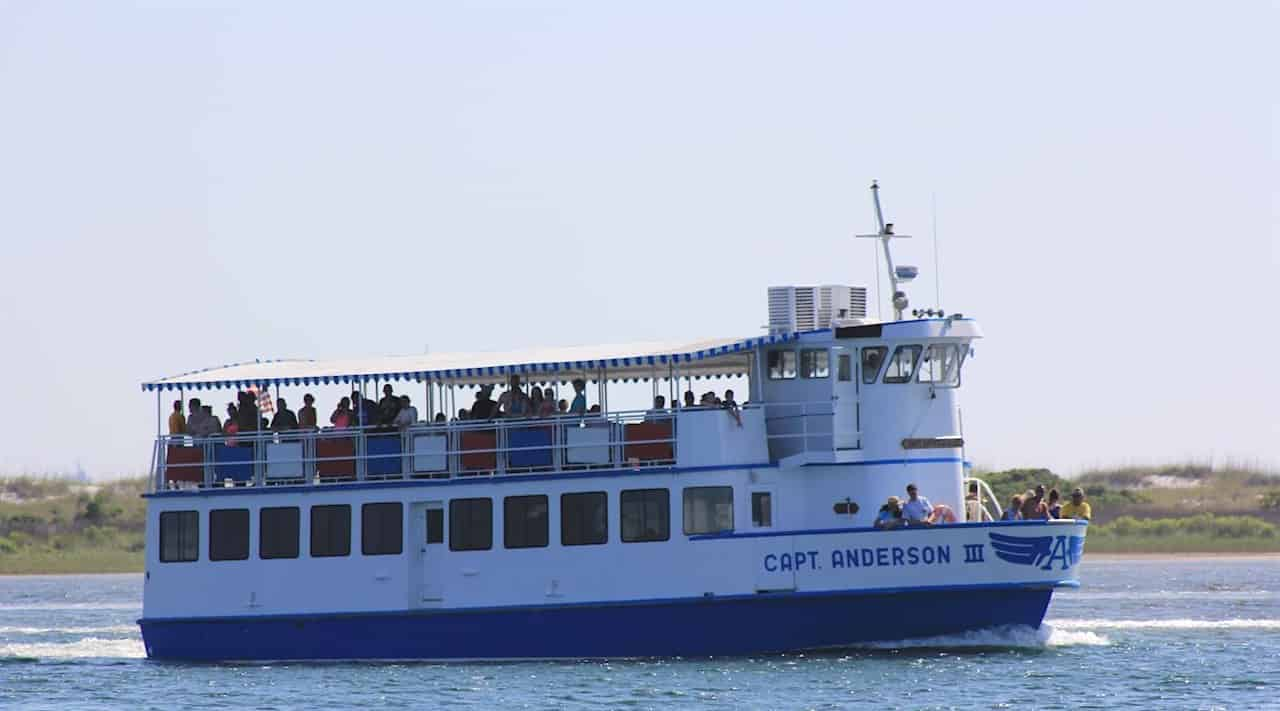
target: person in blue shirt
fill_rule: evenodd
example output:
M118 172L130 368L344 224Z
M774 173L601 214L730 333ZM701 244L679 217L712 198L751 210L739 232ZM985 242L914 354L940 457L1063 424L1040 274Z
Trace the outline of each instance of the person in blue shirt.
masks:
M587 413L587 408L585 392L586 382L582 379L574 379L572 383L575 393L573 400L569 407L569 414L583 415Z
M903 516L909 525L932 525L933 507L927 498L918 496L918 491L915 483L909 483L906 488L908 500L903 506Z
M894 496L889 496L886 504L881 507L873 525L878 529L893 529L903 527L906 523L903 518L903 514L898 497Z

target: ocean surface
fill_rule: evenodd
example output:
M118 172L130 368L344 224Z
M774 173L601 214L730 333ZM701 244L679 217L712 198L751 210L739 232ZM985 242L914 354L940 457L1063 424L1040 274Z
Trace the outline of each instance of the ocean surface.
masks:
M155 708L260 708L283 709L472 707L477 708L628 708L817 709L871 707L883 709L1009 708L1028 709L1107 708L1280 708L1280 558L1095 559L1084 556L1081 590L1058 592L1042 629L1016 628L824 653L734 658L561 663L424 664L293 664L187 665L146 661L135 621L141 613L141 575L0 577L0 709Z

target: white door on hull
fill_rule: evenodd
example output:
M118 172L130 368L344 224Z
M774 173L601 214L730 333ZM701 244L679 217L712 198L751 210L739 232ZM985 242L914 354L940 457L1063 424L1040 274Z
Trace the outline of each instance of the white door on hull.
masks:
M841 346L832 347L835 376L832 380L833 430L834 449L856 449L860 447L859 420L859 397L858 381L855 369L854 349Z
M412 522L410 528L413 543L409 550L413 556L413 570L410 576L410 600L414 607L430 606L443 600L443 590L442 577L444 569L445 547L445 518L443 501L415 502L411 508Z

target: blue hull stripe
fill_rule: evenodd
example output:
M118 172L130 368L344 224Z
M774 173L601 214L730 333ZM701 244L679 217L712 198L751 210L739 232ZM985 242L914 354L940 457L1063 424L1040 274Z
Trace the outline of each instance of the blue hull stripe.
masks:
M227 619L139 620L149 658L201 661L243 660L480 659L597 658L736 655L841 647L867 642L938 636L1003 625L1040 626L1052 592L1051 583L1034 586L1010 586L868 594L765 594L727 598L695 598L678 603L640 603L476 610L440 610L354 615L301 615Z

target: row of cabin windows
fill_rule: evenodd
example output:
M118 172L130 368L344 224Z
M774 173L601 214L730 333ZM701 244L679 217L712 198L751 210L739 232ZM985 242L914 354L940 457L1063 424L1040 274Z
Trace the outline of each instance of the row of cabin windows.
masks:
M623 490L620 495L621 541L628 543L670 540L669 490L665 489ZM580 492L561 495L560 539L563 546L596 545L608 542L608 498L606 492ZM547 547L549 539L549 512L547 495L504 497L504 546L509 549ZM708 486L683 489L683 529L686 536L733 530L733 487ZM493 543L493 500L487 497L454 499L449 502L449 548L455 551L491 550ZM361 552L365 556L401 554L403 545L403 503L364 503L361 512ZM349 504L311 506L310 557L349 557L351 550L351 508ZM290 559L299 557L300 511L299 507L271 507L259 509L259 559ZM209 561L247 560L250 547L248 509L218 509L209 511ZM165 562L189 562L199 560L199 523L197 511L169 511L160 513L160 561ZM753 492L751 500L752 522L757 527L772 526L772 504L769 492ZM443 511L429 508L426 513L426 543L444 543Z
M879 381L890 384L910 382L914 378L923 383L958 384L960 366L968 349L953 344L932 344L927 347L919 345L903 345L895 348L885 367L888 348L883 346L861 348L862 383L873 384ZM768 376L770 380L809 379L824 379L830 376L830 356L826 349L799 349L797 366L797 350L774 349L767 352ZM851 357L847 354L837 354L837 378L841 381L850 381L852 377Z

